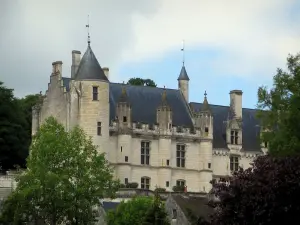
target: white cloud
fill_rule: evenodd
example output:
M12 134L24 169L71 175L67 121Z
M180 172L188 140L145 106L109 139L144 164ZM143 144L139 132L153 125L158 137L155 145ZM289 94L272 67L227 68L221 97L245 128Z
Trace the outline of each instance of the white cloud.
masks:
M291 21L291 9L296 0L254 0L248 1L232 0L228 1L218 0L184 0L163 0L159 9L155 15L150 18L146 18L141 15L136 15L134 21L134 28L137 37L137 41L133 48L127 50L123 60L134 61L144 60L153 57L161 56L172 49L180 49L181 38L186 40L187 50L203 46L207 47L216 48L225 53L223 57L213 63L220 74L225 72L240 76L249 76L255 73L259 75L271 73L275 68L284 64L288 53L295 53L300 50L300 34L298 26L300 19L300 13L296 14L295 21Z
M0 4L0 12L1 16L0 25L0 47L1 51L0 60L1 73L0 78L6 85L15 89L18 96L45 90L51 71L51 62L61 59L64 63L63 72L68 76L71 64L71 51L75 49L84 52L86 47L86 27L87 15L90 14L92 47L102 66L110 66L113 80L116 80L120 64L143 61L164 56L171 52L181 48L181 40L185 38L187 54L190 50L204 47L222 51L222 57L209 63L215 67L215 72L221 75L225 72L238 76L249 76L253 74L269 74L274 71L274 67L284 65L287 53L294 53L300 49L300 34L298 25L300 21L300 14L295 13L292 22L290 10L297 0L200 0L89 0L85 1L59 0L49 0L45 1L33 0L2 0Z

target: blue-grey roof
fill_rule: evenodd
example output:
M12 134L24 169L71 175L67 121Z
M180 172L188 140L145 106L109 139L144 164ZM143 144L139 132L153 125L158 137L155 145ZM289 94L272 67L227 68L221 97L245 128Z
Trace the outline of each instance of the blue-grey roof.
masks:
M106 212L108 212L110 210L115 210L120 203L118 202L104 202L106 201L102 202L103 207Z
M90 46L89 44L88 47L80 62L77 73L75 75L75 80L101 80L108 81L108 79L104 73L97 59Z
M188 76L184 65L183 65L181 69L181 71L177 80L185 80L189 81L190 80Z
M242 116L243 141L243 149L246 151L260 151L261 148L259 139L260 135L260 123L256 116L256 109L251 109L243 108L242 111L243 115ZM210 105L210 108L213 115L214 120L213 129L213 148L227 148L226 139L226 122L228 117L230 113L230 107L228 106ZM192 110L199 111L202 107L202 103L195 103L194 102L190 103Z
M122 91L122 87L126 87L127 100L130 105L131 103L132 111L132 121L152 124L156 124L156 109L162 104L162 94L166 89L167 101L172 110L173 116L173 125L178 126L192 127L193 123L191 117L188 107L180 91L175 89L167 89L143 86L136 86L114 83L110 83L110 121L116 118L116 106L120 99ZM243 114L243 122L242 126L243 132L243 149L246 151L261 151L259 139L260 133L260 123L256 116L256 110L243 108L242 112ZM209 105L211 111L214 119L213 144L213 148L227 148L226 139L226 122L230 114L230 106ZM197 103L193 102L189 104L194 111L198 111L202 109L203 103ZM69 90L69 84L70 78L63 78L63 82L67 90Z
M70 90L70 84L69 86L71 78L63 77L62 78L63 82L63 86L65 87L67 92Z
M191 119L188 107L185 101L183 96L179 90L142 86L125 85L127 96L127 101L131 104L132 110L132 121L137 122L141 122L151 124L156 124L156 112L157 108L161 105L162 101L162 96L164 89L166 92L167 100L169 105L172 110L173 120L173 124L177 126L185 126L192 127L193 125L192 119ZM122 88L123 84L110 83L110 118L111 120L115 119L116 115L116 107L119 100L122 92Z

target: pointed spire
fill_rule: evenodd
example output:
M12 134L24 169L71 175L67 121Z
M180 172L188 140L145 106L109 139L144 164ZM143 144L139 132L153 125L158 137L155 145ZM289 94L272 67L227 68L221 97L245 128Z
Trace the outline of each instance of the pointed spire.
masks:
M119 101L120 102L124 103L128 102L128 98L126 88L124 82L123 82L121 95Z
M188 76L184 65L183 65L181 69L181 71L179 76L177 80L179 81L180 80L184 80L189 81L190 80Z
M211 111L209 105L207 98L207 92L205 91L204 95L204 99L201 109L202 112L210 112Z
M164 89L162 94L161 103L162 106L167 106L168 104L167 99L167 95L166 90L164 85Z

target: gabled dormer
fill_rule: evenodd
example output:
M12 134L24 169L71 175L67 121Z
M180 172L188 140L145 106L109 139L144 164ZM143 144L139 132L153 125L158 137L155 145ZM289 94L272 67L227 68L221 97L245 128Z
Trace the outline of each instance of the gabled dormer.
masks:
M121 94L119 100L117 104L116 110L117 120L120 129L129 128L133 127L132 126L132 117L131 112L132 114L132 109L128 98L126 89L125 85L123 85Z
M161 99L161 104L158 106L157 111L157 122L159 126L160 131L170 131L172 127L172 110L168 103L167 98L167 92L164 88Z
M242 91L240 90L234 90L230 92L230 104L227 121L226 132L226 141L229 146L235 146L235 149L241 149L243 141L242 140L242 130L243 132L242 125Z

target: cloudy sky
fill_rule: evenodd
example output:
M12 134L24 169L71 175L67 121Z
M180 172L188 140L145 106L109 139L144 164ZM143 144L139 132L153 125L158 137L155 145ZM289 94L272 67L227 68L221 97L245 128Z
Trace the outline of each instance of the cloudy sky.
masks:
M63 76L70 77L71 50L86 51L87 30L85 26L87 22L87 15L90 15L90 28L92 47L101 65L110 68L111 81L116 82L126 81L131 77L152 78L160 87L177 88L177 79L182 63L181 44L185 39L185 65L190 78L190 101L203 101L203 91L207 90L209 102L213 104L229 105L229 90L234 89L243 89L243 107L255 107L257 88L261 85L271 85L277 67L284 67L288 53L294 54L300 51L300 0L154 0L42 0L0 0L0 70L0 79L6 86L14 89L16 96L20 97L46 90L51 72L52 61L63 60Z

